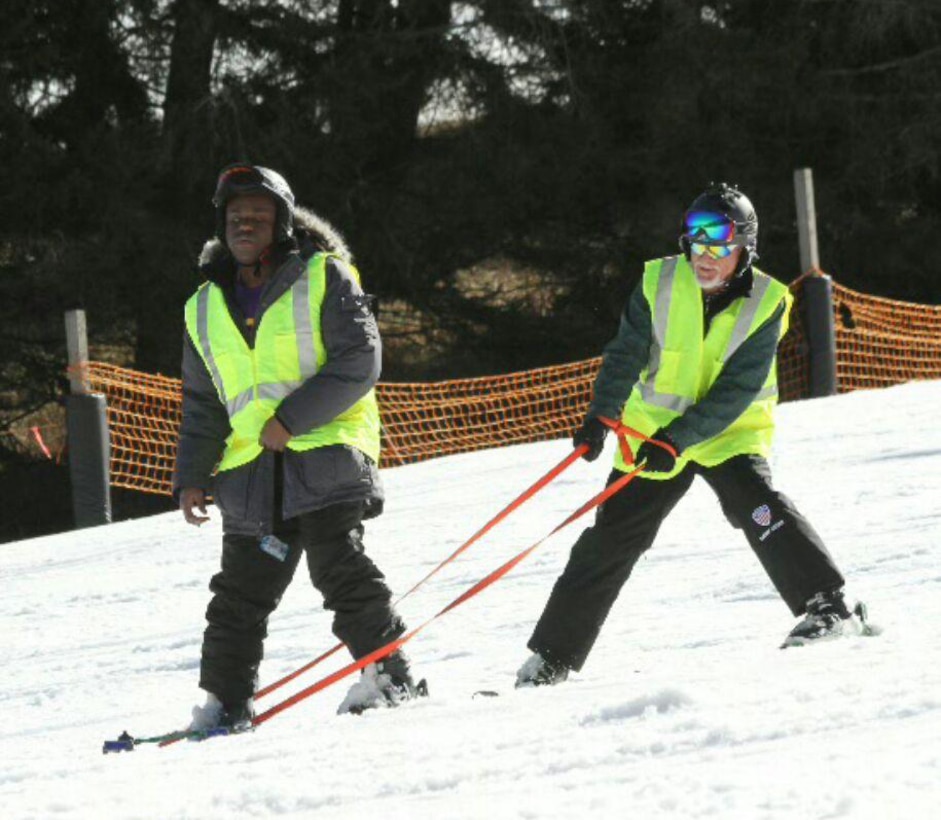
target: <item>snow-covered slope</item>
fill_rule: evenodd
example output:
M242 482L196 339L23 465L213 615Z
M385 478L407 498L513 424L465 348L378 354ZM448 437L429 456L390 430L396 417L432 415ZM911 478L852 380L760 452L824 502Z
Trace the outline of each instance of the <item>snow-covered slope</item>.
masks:
M941 383L929 382L781 406L774 464L776 482L813 521L849 579L848 594L864 599L883 634L783 652L776 647L793 623L742 537L726 523L710 490L699 481L671 517L623 592L586 667L566 684L549 690L513 691L514 671L527 656L525 643L581 523L554 537L503 581L426 629L408 648L416 671L428 679L432 697L398 709L338 718L334 713L347 680L281 714L252 734L103 757L100 744L125 729L142 736L182 726L202 696L195 684L208 580L219 560L219 517L198 531L175 514L0 546L2 641L0 817L7 818L532 818L925 818L941 816L941 427ZM409 588L520 490L567 454L566 442L549 442L448 458L386 472L388 512L367 527L367 546L398 591ZM537 540L601 487L610 465L607 455L593 464L580 463L401 606L408 621L415 626L507 558ZM272 622L262 683L297 667L334 643L319 598L300 571ZM336 657L299 681L305 686L347 661ZM471 698L478 689L498 689L498 698Z

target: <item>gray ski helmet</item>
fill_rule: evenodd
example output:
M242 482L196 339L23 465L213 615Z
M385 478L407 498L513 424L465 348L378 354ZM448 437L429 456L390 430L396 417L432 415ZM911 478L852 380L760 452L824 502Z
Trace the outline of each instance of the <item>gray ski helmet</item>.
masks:
M216 235L224 244L226 209L229 200L238 195L252 193L267 193L274 198L277 209L275 227L275 244L293 236L295 202L293 193L282 175L271 169L246 163L235 163L227 166L220 172L212 202L216 209Z
M745 247L746 251L739 269L743 270L757 259L758 218L755 209L748 197L735 187L724 182L717 183L713 182L691 204L684 214L679 243L683 252L689 259L691 242L700 240L710 245L710 236L699 237L690 225L692 215L708 213L717 215L725 222L734 226L731 235L727 240L714 240L711 244L732 244Z

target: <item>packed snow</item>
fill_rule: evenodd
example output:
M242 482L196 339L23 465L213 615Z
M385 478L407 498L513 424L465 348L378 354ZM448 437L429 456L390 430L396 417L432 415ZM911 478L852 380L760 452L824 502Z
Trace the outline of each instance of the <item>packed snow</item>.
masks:
M220 515L199 530L172 514L0 546L3 640L0 814L3 818L430 818L736 818L771 819L941 817L941 424L941 381L782 405L773 465L777 484L813 522L848 578L847 597L864 599L882 635L846 637L810 648L778 649L794 622L741 535L729 526L707 486L698 480L633 573L584 669L553 689L513 690L515 671L529 654L524 645L583 522L554 536L503 580L429 626L407 647L416 673L428 681L430 698L356 717L335 712L352 680L348 677L243 735L103 756L102 743L125 730L142 737L181 727L203 697L196 684L208 580L219 562ZM385 472L387 511L367 526L366 545L397 592L407 590L524 488L570 452L567 442L555 441L450 457ZM614 445L594 464L580 462L402 604L400 610L413 627L427 620L478 579L541 537L603 486ZM301 570L271 623L261 684L273 681L334 645L329 616ZM346 664L340 653L259 704L260 710Z

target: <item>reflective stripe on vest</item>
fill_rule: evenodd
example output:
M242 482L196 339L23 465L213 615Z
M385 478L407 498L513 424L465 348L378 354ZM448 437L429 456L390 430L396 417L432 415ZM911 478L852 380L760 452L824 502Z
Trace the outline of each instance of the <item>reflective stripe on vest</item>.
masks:
M232 469L253 460L263 451L258 441L263 424L273 416L280 402L316 374L326 361L326 351L320 332L320 312L326 289L326 255L318 254L310 259L306 269L292 286L264 311L256 328L255 348L250 347L232 319L223 291L215 284L205 283L188 302L186 308L187 329L206 366L221 401L225 406L232 428L218 470ZM378 462L379 456L379 416L374 391L370 392L342 414L327 424L292 437L287 446L296 452L338 443L356 447Z
M786 286L755 269L751 294L735 300L713 318L708 332L704 333L701 293L692 268L684 257L671 257L648 263L645 269L643 287L651 312L652 334L648 363L626 404L622 416L626 424L648 435L674 420L706 395L729 360L756 330L773 315L783 300L790 306L792 300ZM671 477L690 460L710 466L740 452L768 454L773 428L772 409L777 397L776 369L773 362L768 377L749 407L722 433L685 451L674 472L656 477ZM617 469L628 469L619 451L614 461ZM782 337L788 326L786 312L781 327ZM631 445L635 453L639 443Z
M321 345L315 337L310 308L310 275L301 275L291 288L294 326L301 379L253 385L233 396L227 395L226 387L211 347L209 329L210 300L215 294L210 286L202 286L196 296L197 343L221 400L225 405L230 419L235 416L254 399L257 391L258 398L279 401L283 399L318 371L317 350Z

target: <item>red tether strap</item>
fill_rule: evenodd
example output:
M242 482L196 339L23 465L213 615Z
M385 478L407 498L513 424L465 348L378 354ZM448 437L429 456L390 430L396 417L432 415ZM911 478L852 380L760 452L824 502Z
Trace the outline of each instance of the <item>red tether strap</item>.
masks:
M395 601L394 606L411 595L431 578L465 551L488 532L572 465L588 450L587 445L581 445L501 510L449 556ZM285 685L316 666L321 662L343 648L344 643L339 643L332 648L298 669L262 688L253 696L257 700Z
M539 541L521 552L472 586L435 615L409 632L327 676L256 716L253 721L254 726L262 724L279 713L353 673L399 649L433 622L490 586L503 577L553 535L621 490L642 471L644 467L637 467L630 472L626 473L579 508ZM619 438L631 433L628 427L618 431ZM581 454L582 447L573 452Z

